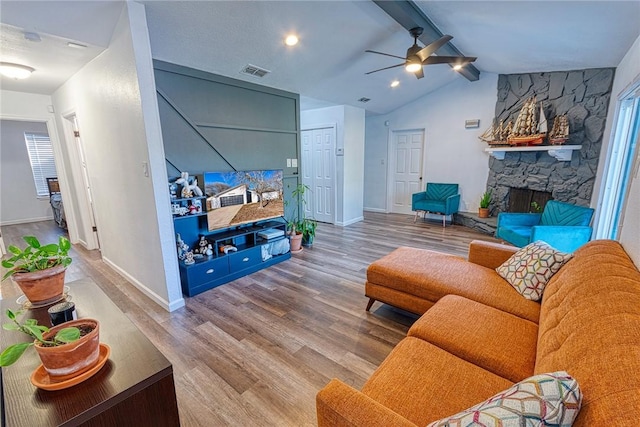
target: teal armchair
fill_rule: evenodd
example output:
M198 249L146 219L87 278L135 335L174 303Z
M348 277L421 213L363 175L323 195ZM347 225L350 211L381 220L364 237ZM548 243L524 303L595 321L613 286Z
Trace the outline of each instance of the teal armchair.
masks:
M458 192L458 184L440 183L427 183L425 192L415 193L412 196L412 210L416 212L414 222L417 220L418 212L429 213L435 213L443 215L443 228L445 225L446 216L451 215L458 212L460 200L460 195Z
M592 231L590 224L594 210L590 208L582 207L553 200L549 200L542 214L536 213L498 213L496 237L519 247L523 247L532 242L542 240L558 250L566 252L573 252L591 239Z

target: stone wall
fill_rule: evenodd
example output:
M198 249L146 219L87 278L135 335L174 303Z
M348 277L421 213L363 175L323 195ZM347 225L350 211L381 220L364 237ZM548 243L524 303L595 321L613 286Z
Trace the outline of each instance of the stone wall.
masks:
M570 127L570 137L566 145L582 144L582 149L573 153L572 161L567 162L558 161L544 152L506 153L504 161L490 157L487 186L493 193L491 208L492 216L507 210L509 187L551 192L553 199L583 206L590 205L598 163L614 74L614 68L604 68L562 72L551 72L507 75L499 75L495 117L505 123L516 118L524 102L535 94L538 104L542 104L550 131L555 116L567 113Z

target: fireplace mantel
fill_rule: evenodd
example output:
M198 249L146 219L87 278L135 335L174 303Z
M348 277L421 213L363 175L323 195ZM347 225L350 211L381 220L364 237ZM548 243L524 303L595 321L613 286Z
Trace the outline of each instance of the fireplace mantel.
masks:
M549 146L533 146L511 147L493 147L487 148L484 150L497 159L504 160L506 152L520 152L543 151L547 151L549 155L555 158L559 161L571 161L572 151L581 149L583 145L551 145Z

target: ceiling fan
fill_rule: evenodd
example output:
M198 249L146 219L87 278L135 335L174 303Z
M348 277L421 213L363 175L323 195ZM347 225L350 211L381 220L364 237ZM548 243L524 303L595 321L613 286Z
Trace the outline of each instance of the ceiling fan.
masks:
M424 76L422 65L441 64L445 63L460 67L476 60L476 57L454 56L432 56L436 51L450 41L453 37L449 35L445 35L427 46L423 48L417 44L417 39L423 32L423 27L416 27L409 30L410 34L414 39L414 44L407 50L406 57L399 56L371 50L366 50L365 52L388 56L404 60L403 63L371 71L364 74L369 74L393 68L404 66L406 70L415 74L418 79L425 77Z

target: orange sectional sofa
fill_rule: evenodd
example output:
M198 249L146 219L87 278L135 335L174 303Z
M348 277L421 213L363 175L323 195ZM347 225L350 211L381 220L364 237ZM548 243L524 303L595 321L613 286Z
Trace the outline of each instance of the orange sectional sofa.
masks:
M574 257L553 276L546 287L541 304L526 300L495 272L494 268L507 260L514 250L508 246L476 241L470 245L469 260L425 250L402 248L372 264L367 275L367 296L423 315L411 327L406 338L399 343L359 391L335 378L317 394L318 426L422 426L470 407L530 376L546 372L566 371L578 381L583 394L582 407L574 424L578 426L636 426L640 419L640 273L618 242L598 239L575 251Z

